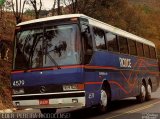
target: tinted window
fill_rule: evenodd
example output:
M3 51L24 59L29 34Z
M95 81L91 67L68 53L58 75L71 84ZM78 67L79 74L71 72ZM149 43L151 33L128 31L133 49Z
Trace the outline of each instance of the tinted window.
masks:
M88 25L83 24L81 29L82 33L82 37L85 51L86 50L92 50L93 48L93 47L92 43L93 45L90 33L90 30Z
M94 27L93 29L95 41L96 43L96 48L99 49L106 49L105 39L104 32L104 31L98 28L96 28Z
M108 50L110 51L117 52L119 51L118 45L118 41L116 35L115 35L111 33L106 33L106 37L108 46Z
M15 69L28 69L29 67L34 68L38 67L42 67L43 61L43 55L42 53L43 49L42 45L43 39L43 29L39 28L41 29L36 29L21 31L23 32L18 32L16 38L17 41L16 41L15 62Z
M90 31L89 30L89 26L84 24L82 24L81 28L81 32L85 32L89 33Z
M143 44L138 42L137 43L137 49L138 53L137 51L138 56L144 56L143 48Z
M145 57L149 58L150 57L149 46L148 46L144 44L143 46L144 50Z
M82 26L82 35L81 33L83 45L84 50L84 54L85 56L83 60L84 62L84 64L88 64L90 62L93 51L93 44L90 32L89 26L84 24Z
M37 29L33 29L23 30L17 33L16 38L15 60L15 64L14 69L20 69L37 68L54 66L59 65L68 65L79 64L80 62L80 51L81 47L79 45L81 44L78 37L79 37L79 30L77 25L62 25L58 26L52 26L48 27L44 30L41 28Z
M150 52L151 58L156 59L156 55L155 48L154 47L150 47Z
M119 45L120 49L120 53L128 54L128 48L127 39L123 37L119 36L119 43L120 47Z
M136 44L136 42L132 40L128 39L128 43L130 55L137 55Z

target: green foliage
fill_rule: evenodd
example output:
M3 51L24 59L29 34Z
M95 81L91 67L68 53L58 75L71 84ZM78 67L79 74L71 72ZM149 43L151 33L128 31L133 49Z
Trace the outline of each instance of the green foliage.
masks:
M24 13L24 15L29 16L34 16L35 14L34 10L27 9Z
M151 10L149 6L145 5L142 6L145 13L151 13L152 10Z
M2 6L5 2L5 0L0 0L0 6Z
M154 42L157 46L158 51L160 51L160 27L159 23L160 19L160 4L158 1L158 0L151 1L147 0L143 0L143 2L139 0L79 0L78 8L80 13L81 13L85 14L94 18L112 25L132 33L134 34L150 40ZM158 53L159 55L160 53L160 52Z

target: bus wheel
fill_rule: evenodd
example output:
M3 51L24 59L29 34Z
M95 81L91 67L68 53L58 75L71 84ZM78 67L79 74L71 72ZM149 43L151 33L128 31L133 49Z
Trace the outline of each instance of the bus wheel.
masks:
M57 109L55 108L43 108L45 109L40 109L41 113L45 116L45 114L52 114L56 113Z
M150 84L148 84L147 87L146 100L148 100L146 101L151 100L151 95L152 89Z
M109 101L109 92L107 90L102 88L101 91L101 97L100 104L98 106L98 111L101 113L105 113L107 110L108 105Z
M146 88L144 83L142 83L140 92L140 96L139 94L136 98L139 103L141 103L145 101L146 95Z

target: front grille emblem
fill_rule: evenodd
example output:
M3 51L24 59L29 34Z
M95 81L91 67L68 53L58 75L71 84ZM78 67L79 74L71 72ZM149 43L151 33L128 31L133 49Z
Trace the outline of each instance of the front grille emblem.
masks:
M47 92L46 91L46 87L45 86L41 86L40 88L40 92L43 93Z

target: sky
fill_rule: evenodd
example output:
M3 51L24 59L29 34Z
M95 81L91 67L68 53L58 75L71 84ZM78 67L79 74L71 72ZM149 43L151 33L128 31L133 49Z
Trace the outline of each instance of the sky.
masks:
M51 10L53 6L54 2L54 0L42 0L42 10ZM24 8L24 11L29 9L33 9L33 7L27 4L26 4ZM61 6L65 6L65 3L64 5L63 0L61 0ZM22 4L24 2L24 0L18 0L18 2L22 1L21 2ZM36 0L37 2L38 4L40 0ZM66 4L68 3L69 4L69 2L66 0ZM16 0L12 0L14 1L14 5ZM56 5L55 7L57 7ZM28 0L28 1L29 1L30 0ZM19 4L20 4L21 3L19 3ZM38 8L39 10L39 7Z
M42 0L42 10L45 10L43 9L48 10L49 10L53 7L54 1L55 0ZM27 9L31 9L34 7L28 6L30 5L25 5L25 10ZM61 6L65 6L65 3L64 5L63 0L61 2ZM35 0L39 3L40 0ZM68 3L69 4L69 2L66 0L66 4ZM12 0L15 2L17 0ZM22 1L22 4L24 0L21 0ZM17 1L21 1L19 0ZM2 0L0 0L0 1L1 1ZM28 0L28 1L29 1L30 0Z
M54 3L54 0L42 0L43 4L43 9L51 9Z
M47 10L51 9L54 3L54 0L42 0L42 5L43 3L42 9L47 9ZM27 5L26 4L25 9L31 8L29 5ZM25 0L20 0L23 2ZM39 0L36 1L39 2ZM14 0L14 1L15 1L16 0Z

